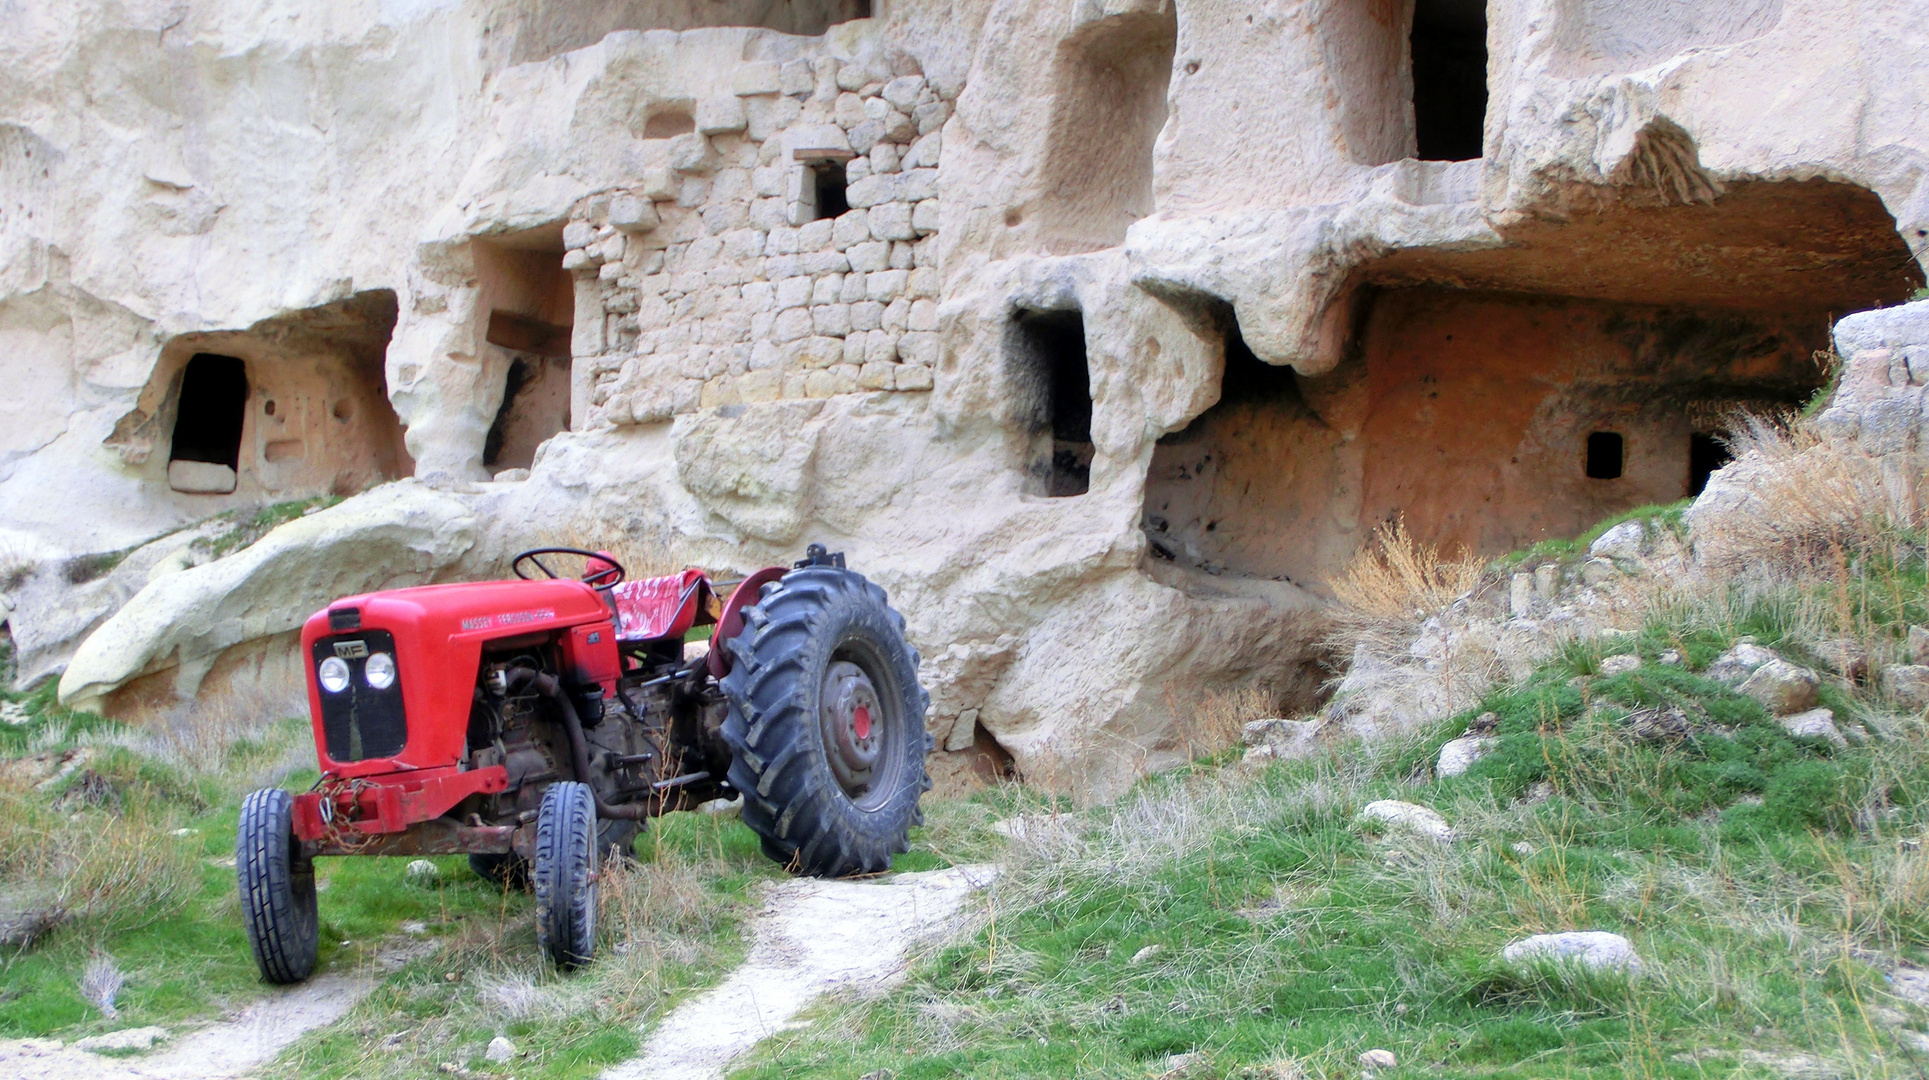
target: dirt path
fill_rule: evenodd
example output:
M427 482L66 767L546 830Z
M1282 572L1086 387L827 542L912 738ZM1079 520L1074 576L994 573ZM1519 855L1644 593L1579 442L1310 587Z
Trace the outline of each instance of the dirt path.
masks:
M718 1080L731 1062L767 1036L786 1027L807 1004L831 989L877 990L889 986L902 971L909 946L954 926L964 899L990 881L996 870L988 866L967 866L938 871L900 874L885 881L863 882L793 879L774 887L754 924L755 939L748 959L723 984L669 1013L652 1030L640 1056L605 1072L601 1080Z
M134 1057L106 1056L51 1040L0 1040L0 1076L13 1080L226 1080L274 1058L281 1050L309 1031L335 1021L372 989L377 980L367 976L325 975L288 990L275 991L217 1023L161 1041L154 1051Z

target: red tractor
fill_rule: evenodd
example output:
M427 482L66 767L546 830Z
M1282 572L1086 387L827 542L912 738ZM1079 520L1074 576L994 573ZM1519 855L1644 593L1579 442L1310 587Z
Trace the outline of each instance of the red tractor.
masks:
M920 820L928 739L918 659L883 591L817 544L802 562L752 573L722 602L700 570L630 582L611 554L564 548L525 550L512 563L518 580L411 588L344 598L308 619L301 637L321 779L307 794L261 789L243 802L237 841L237 870L247 935L264 979L289 984L311 974L319 945L314 860L317 856L468 854L473 869L493 882L534 886L539 948L562 968L584 964L593 952L599 860L625 851L648 818L724 796L743 795L742 820L760 835L765 854L797 872L830 877L884 871ZM686 660L685 636L703 624L715 627L707 654ZM582 559L581 577L560 576L550 566L564 558Z

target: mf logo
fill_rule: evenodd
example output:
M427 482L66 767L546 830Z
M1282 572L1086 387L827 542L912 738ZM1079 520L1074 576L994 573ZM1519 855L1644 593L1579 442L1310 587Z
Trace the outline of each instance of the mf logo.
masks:
M337 642L332 646L336 655L344 659L365 659L368 655L368 648L365 641L355 640Z

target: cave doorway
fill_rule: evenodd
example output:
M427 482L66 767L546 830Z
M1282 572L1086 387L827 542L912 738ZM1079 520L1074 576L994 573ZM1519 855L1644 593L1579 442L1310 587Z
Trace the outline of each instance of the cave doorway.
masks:
M1231 304L1209 300L1200 321L1202 335L1221 343L1225 359L1217 401L1183 428L1162 436L1155 445L1148 475L1141 523L1153 561L1221 579L1253 579L1295 583L1317 573L1320 556L1319 532L1328 518L1318 508L1345 485L1334 467L1337 436L1306 399L1305 382L1289 367L1265 363L1248 347Z
M1020 406L1021 422L1029 436L1024 469L1026 493L1055 497L1079 496L1088 492L1094 448L1091 431L1093 411L1083 315L1079 310L1021 311L1012 318L1007 355Z
M563 246L559 229L544 229L478 242L474 251L479 284L478 312L488 312L484 336L486 368L501 380L502 393L484 438L481 464L491 472L531 468L541 443L571 426L574 379L571 344L576 291L571 274L562 267Z
M1416 156L1422 160L1461 161L1483 157L1485 115L1488 106L1486 0L1416 0L1409 43L1411 63Z
M1699 496L1705 489L1712 474L1733 460L1732 453L1722 433L1696 431L1690 436L1688 497Z
M168 465L169 486L175 491L197 494L228 494L237 490L242 440L246 423L249 386L245 362L237 357L199 352L191 357L183 372Z

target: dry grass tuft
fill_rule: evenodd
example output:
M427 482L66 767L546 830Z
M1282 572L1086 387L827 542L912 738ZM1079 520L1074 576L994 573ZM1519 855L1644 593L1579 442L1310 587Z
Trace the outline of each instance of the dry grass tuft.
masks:
M0 788L0 891L22 898L57 921L73 918L95 920L118 926L140 925L173 913L199 889L199 873L188 847L169 834L173 823L152 821L140 814L113 814L92 810L69 814L57 811L30 792Z
M1333 585L1335 595L1354 619L1373 621L1418 619L1441 609L1470 592L1478 583L1483 564L1464 550L1448 553L1417 540L1406 530L1402 518L1380 525Z
M231 691L204 696L166 708L151 709L129 717L128 725L105 734L88 734L79 741L122 745L144 759L158 760L189 777L220 782L236 791L277 784L291 773L313 765L306 704L297 692Z
M1814 422L1797 418L1743 416L1730 444L1736 460L1721 471L1714 499L1705 496L1692 515L1696 552L1704 564L1717 567L1804 571L1825 563L1841 551L1864 553L1885 546L1897 530L1916 530L1924 525L1925 462L1920 454L1875 455L1846 435L1821 429Z

